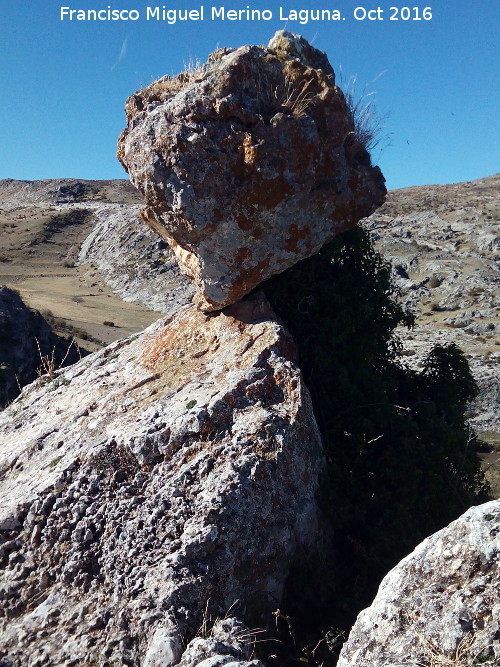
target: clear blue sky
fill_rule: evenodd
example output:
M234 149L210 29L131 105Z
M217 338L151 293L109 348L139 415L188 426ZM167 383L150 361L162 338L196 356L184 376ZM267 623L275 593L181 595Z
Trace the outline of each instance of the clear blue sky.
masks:
M500 171L500 56L499 52L500 8L499 0L427 0L418 6L420 15L426 6L433 8L431 21L390 21L390 7L417 6L416 2L345 0L282 0L283 16L289 16L291 9L338 9L346 20L303 24L279 19L279 4L270 0L241 1L179 0L164 5L170 9L205 7L205 21L173 24L145 20L147 1L137 0L0 0L0 178L35 179L62 177L99 179L127 177L115 157L116 141L125 121L122 105L131 93L164 74L176 74L189 61L204 60L217 47L267 43L275 30L283 28L300 33L328 54L336 73L341 65L345 78L356 74L359 92L375 92L379 111L386 116L385 131L391 143L374 151L374 159L382 168L389 188L432 183L447 183L474 179ZM76 9L136 9L142 17L137 21L60 21L60 6ZM211 5L228 8L272 9L272 21L209 21ZM384 21L356 21L353 15L355 7L382 8Z

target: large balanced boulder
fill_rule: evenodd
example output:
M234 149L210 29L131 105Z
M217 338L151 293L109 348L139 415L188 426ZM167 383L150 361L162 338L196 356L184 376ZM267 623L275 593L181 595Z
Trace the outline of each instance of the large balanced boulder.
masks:
M216 655L212 664L247 660L251 655L251 637L241 624L264 626L278 605L290 566L320 549L315 493L322 461L321 445L308 394L296 362L294 344L262 296L254 295L216 315L205 315L191 305L156 323L140 335L118 341L73 366L28 386L0 417L0 663L14 667L30 665L145 665L195 664Z
M141 214L146 223L171 245L183 272L194 280L197 290L197 304L207 312L235 302L261 282L313 254L338 233L353 226L382 203L386 192L381 171L372 164L341 90L335 84L335 76L325 54L310 46L302 37L282 31L277 33L266 47L250 46L215 51L202 68L173 77L165 76L130 97L125 105L128 125L119 139L118 156L135 186L143 193L146 205Z
M468 667L481 664L500 665L500 499L470 509L460 518L428 538L386 576L371 607L361 612L342 651L337 667L398 667L443 666Z

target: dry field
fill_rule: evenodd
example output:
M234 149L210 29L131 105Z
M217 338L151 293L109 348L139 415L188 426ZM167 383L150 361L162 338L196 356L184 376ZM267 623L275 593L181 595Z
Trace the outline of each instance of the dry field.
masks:
M57 196L58 182L35 182L47 184L48 193L41 187L23 188L22 182L0 181L0 284L17 289L25 302L31 307L38 310L53 323L56 333L74 334L85 348L94 349L141 330L158 318L159 314L136 304L124 302L107 287L97 269L91 264L80 266L75 265L80 245L92 229L93 223L90 206L98 202L121 203L140 203L140 197L127 181L81 182L93 189L75 197L66 197L70 202L57 202L65 196ZM64 183L75 183L66 179Z

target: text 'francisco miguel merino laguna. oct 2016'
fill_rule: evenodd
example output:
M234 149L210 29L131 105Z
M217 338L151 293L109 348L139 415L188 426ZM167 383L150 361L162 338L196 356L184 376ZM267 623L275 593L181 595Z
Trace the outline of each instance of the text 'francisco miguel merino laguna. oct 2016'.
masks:
M367 8L361 5L345 10L322 8L298 8L292 9L281 7L265 9L254 9L249 5L241 9L228 9L224 6L204 5L189 9L174 8L166 6L149 6L139 9L128 9L114 8L109 5L105 8L97 9L82 9L65 6L60 6L60 21L136 21L140 20L162 22L173 25L179 22L227 21L258 22L276 19L285 22L294 22L304 25L310 22L321 22L342 21L348 19L359 21L428 21L432 19L432 8L428 6L423 7L415 6L390 6L384 7L380 6Z

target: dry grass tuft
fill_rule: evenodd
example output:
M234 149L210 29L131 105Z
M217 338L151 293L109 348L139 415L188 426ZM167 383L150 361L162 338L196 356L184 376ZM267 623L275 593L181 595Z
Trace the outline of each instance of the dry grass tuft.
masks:
M276 67L267 71L263 71L259 77L254 92L254 98L250 105L251 110L260 115L267 121L279 113L300 118L306 116L309 112L323 86L314 72L310 72L307 77L299 73Z
M35 338L36 343L41 363L40 367L37 370L37 374L39 378L47 375L50 380L54 379L58 371L63 367L72 347L75 346L81 360L82 356L77 342L75 338L72 338L64 356L59 363L56 362L55 351L54 347L50 356L42 354L39 342L37 338Z
M475 667L480 665L497 664L495 656L492 652L493 646L485 639L485 633L477 632L479 633L469 633L463 637L458 643L453 653L446 655L441 649L437 647L429 640L423 637L419 637L420 642L423 647L423 651L419 659L419 663L423 667Z
M197 636L205 639L213 637L217 635L220 625L230 617L232 609L240 602L237 600L231 605L223 617L220 616L212 617L209 612L209 605L210 601L208 598L203 612L202 623L196 635ZM250 644L254 645L260 641L258 638L261 635L266 633L266 630L259 628L243 628L233 635L237 642L244 644Z
M166 75L155 81L141 91L141 96L143 96L147 103L158 101L162 102L169 97L174 95L191 84L201 79L203 68L200 61L189 61L185 66L185 70L174 76Z
M375 97L375 91L368 91L366 85L361 94L357 94L357 76L351 76L343 86L344 97L348 108L351 114L354 125L353 140L360 142L369 153L384 140L388 138L383 132L386 116L380 114L376 108Z
M315 96L310 90L313 83L313 79L305 80L301 82L292 81L288 76L284 75L283 79L278 85L271 89L271 97L274 104L278 110L288 113L297 117L304 117L313 102Z

